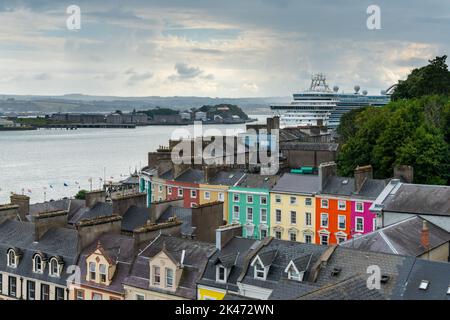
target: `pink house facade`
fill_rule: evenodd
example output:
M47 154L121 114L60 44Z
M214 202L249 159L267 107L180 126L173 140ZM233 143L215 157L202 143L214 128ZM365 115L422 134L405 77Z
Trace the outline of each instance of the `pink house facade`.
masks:
M356 199L351 199L351 229L352 235L365 234L374 231L376 228L376 219L377 215L369 210L373 202L372 200Z

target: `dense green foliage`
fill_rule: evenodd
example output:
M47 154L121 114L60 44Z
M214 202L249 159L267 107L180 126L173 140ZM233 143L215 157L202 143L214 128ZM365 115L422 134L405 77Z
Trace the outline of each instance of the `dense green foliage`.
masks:
M85 198L87 191L83 189L82 189L75 195L75 199L84 200L85 200Z
M387 178L392 177L394 167L401 164L414 166L414 182L429 184L450 184L450 74L445 63L446 55L430 61L428 66L413 70L406 80L400 83L395 92L395 101L382 108L368 107L350 112L342 117L338 132L340 137L341 149L338 155L338 168L341 175L352 175L354 168L358 165L372 164L375 178Z
M450 95L450 72L447 67L446 60L447 56L444 55L429 61L430 63L426 66L419 68L413 70L405 81L400 81L392 96L392 100L418 98L427 95Z
M179 113L179 111L173 109L167 108L162 108L156 107L158 108L143 111L139 111L143 113L144 113L153 118L156 115L175 115Z
M199 111L206 112L211 119L214 115L219 115L223 118L230 118L234 115L238 116L242 119L248 119L248 116L239 106L230 104L221 104L213 106L207 105L202 106L199 110Z

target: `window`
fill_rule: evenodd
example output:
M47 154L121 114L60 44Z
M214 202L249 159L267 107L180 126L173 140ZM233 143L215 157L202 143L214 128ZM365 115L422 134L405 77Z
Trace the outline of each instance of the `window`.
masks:
M43 264L42 257L38 254L36 254L33 261L33 271L36 273L42 273L43 271Z
M338 210L345 211L346 209L346 201L338 201Z
M35 282L33 281L29 281L28 279L27 284L27 300L35 300Z
M289 235L290 241L297 241L296 234L295 232L290 232Z
M51 276L59 276L60 273L58 261L54 258L52 258L50 262L50 269L49 271Z
M60 301L60 300L64 300L64 288L58 287L56 287L55 290L55 300Z
M275 203L280 204L281 204L281 196L280 195L276 195L275 198Z
M346 216L344 215L339 215L338 218L338 229L345 230L346 228Z
M267 237L267 230L263 229L262 229L260 235L261 235L261 239L263 239Z
M337 239L337 243L340 244L346 241L346 238L343 236L338 236L336 237Z
M216 281L221 282L226 282L226 268L222 266L217 266L217 271L216 269L217 274Z
M219 192L218 195L218 200L220 201L224 201L225 200L224 197L225 199L224 194L223 192Z
M328 214L326 213L321 213L321 227L328 227Z
M377 230L377 218L373 218L373 231Z
M233 201L235 202L239 202L239 194L233 194Z
M103 264L100 264L99 268L100 282L105 283L106 283L107 279L107 266Z
M447 295L450 295L450 285L447 290Z
M307 243L312 243L312 236L310 235L304 235L304 242Z
M17 257L14 250L12 249L11 248L8 252L8 256L7 263L8 267L16 268L17 266Z
M102 300L102 294L98 293L92 293L92 300Z
M197 207L197 203L193 202L190 204L191 209L192 208L193 208Z
M145 296L141 294L137 294L135 295L136 299L137 300L145 300Z
M173 187L169 186L168 185L167 190L168 195L172 195L172 188Z
M163 187L160 183L160 185L158 185L158 191L161 193L163 191Z
M253 219L253 209L252 207L248 207L247 210L247 220L252 221Z
M41 284L41 300L49 300L50 296L50 289L49 285L45 284Z
M305 198L305 205L307 206L311 206L312 204L312 199L310 198Z
M206 200L210 200L210 192L209 191L205 191L204 193L204 197Z
M173 269L167 268L166 269L166 286L169 287L173 287Z
M426 290L428 287L429 283L430 282L426 280L422 280L419 286L419 289L424 290Z
M291 210L290 215L291 224L296 224L297 219L296 218L297 216L296 211L292 211Z
M17 293L17 281L16 277L12 276L9 276L8 281L8 292L9 296L14 297L16 297Z
M261 196L260 199L260 204L262 205L266 205L267 203L267 197L265 196Z
M282 238L282 234L281 231L276 231L275 234L275 238L277 239L281 239Z
M265 208L261 208L260 211L260 215L261 223L267 223L267 209Z
M89 265L89 277L90 281L95 281L96 279L96 264L94 262L90 262Z
M312 224L312 214L309 212L305 212L305 222L306 226L311 226Z
M280 209L276 209L276 222L281 223L281 211Z
M321 208L328 208L328 200L326 199L321 199Z
M78 300L84 300L85 294L84 295L84 290L75 289L75 299Z
M248 195L247 198L247 204L252 204L253 202L253 196L252 195Z
M364 218L362 217L356 217L355 230L357 232L363 232L364 226Z
M184 189L180 188L178 190L178 195L179 197L183 197L183 190Z
M260 279L264 279L265 281L265 268L258 262L256 262L255 265L254 272L255 278Z
M240 212L240 207L236 205L234 206L233 207L233 220L239 220Z
M158 196L158 202L161 202L162 201L162 197L160 196Z
M356 212L362 212L364 211L363 206L363 202L356 202L355 209Z
M291 196L290 199L290 204L292 205L294 205L298 202L297 201L296 197Z
M321 245L328 245L328 237L329 239L328 235L321 235L320 237Z
M161 278L160 271L160 267L158 266L153 266L153 284L155 285L159 285L160 283Z
M191 190L190 193L190 197L192 198L196 198L197 196L197 191L195 190Z

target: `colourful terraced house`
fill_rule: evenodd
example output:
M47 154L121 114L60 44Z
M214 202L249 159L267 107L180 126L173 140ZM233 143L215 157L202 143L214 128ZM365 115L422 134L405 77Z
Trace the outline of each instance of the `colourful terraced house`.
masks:
M279 179L279 176L254 174L245 174L237 184L229 189L228 194L229 199L228 212L228 223L240 223L243 227L243 237L258 239L264 238L270 235L270 229L271 225L270 216L270 191Z
M317 175L305 175L301 174L285 173L271 190L270 195L270 210L271 234L278 239L302 242L307 243L315 243L315 196L319 190L319 179Z
M319 193L315 199L316 215L315 219L316 239L316 243L325 245L341 243L356 236L374 231L378 227L376 223L377 219L376 214L369 210L372 203L383 190L386 185L386 181L372 178L372 166L357 167L353 178L336 176L336 163L326 163L319 166Z

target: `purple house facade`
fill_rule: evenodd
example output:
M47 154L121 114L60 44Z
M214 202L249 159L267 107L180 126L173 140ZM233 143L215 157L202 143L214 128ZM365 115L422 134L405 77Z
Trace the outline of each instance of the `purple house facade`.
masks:
M351 199L351 226L352 236L364 234L371 232L376 230L376 219L377 215L369 210L374 200L356 199Z

